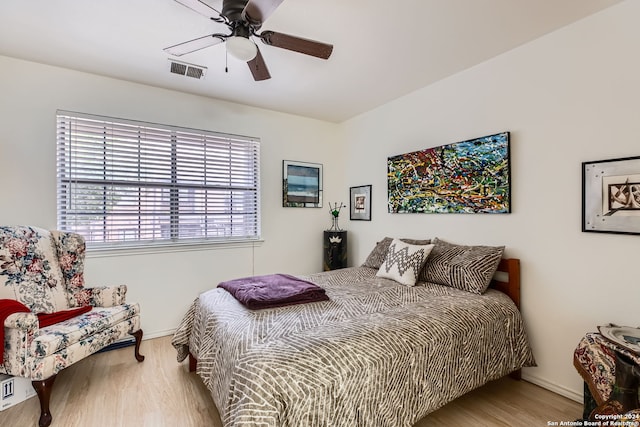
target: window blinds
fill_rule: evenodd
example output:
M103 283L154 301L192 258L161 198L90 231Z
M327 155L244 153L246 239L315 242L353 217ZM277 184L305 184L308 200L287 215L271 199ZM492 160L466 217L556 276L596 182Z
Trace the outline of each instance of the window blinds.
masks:
M144 243L160 243L202 240L227 240L258 239L260 235L259 195L259 140L253 138L82 114L57 111L57 198L58 228L84 235L89 246Z

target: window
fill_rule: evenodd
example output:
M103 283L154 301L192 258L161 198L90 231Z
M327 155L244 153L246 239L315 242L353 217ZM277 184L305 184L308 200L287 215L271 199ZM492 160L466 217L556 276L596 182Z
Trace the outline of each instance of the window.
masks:
M119 245L177 243L204 241L258 240L260 236L259 194L259 139L134 121L57 111L57 212L59 229L78 233L84 236L89 247L110 247Z

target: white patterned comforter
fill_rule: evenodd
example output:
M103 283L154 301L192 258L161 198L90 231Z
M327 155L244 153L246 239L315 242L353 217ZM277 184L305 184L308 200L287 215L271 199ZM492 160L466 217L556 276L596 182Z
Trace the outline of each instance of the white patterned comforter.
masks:
M311 275L303 277L326 288L330 301L255 311L246 309L224 290L216 289L205 292L192 304L172 340L181 362L190 352L198 359L197 372L211 393L225 427L317 427L325 426L344 427L409 427L427 414L469 391L520 368L535 365L519 311L507 296L494 290L478 295L439 285L424 283L410 288L375 276L376 269L356 267Z

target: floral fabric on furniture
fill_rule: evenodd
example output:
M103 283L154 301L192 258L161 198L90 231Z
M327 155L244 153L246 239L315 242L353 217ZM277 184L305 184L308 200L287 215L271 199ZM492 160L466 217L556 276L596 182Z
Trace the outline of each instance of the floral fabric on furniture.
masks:
M38 228L21 226L19 227L0 227L0 298L18 300L35 313L50 313L70 308L68 303L67 292L58 260L57 253L49 232Z
M57 254L66 289L68 290L69 306L74 307L85 305L89 303L90 297L90 292L84 289L84 263L86 246L83 238L79 234L56 231L51 232L57 250Z
M126 304L118 307L106 308L94 308L90 312L58 324L39 329L37 317L33 314L11 315L5 322L6 331L4 364L0 366L0 372L29 378L33 380L42 380L50 377L63 369L126 336L132 331L140 330L139 304Z
M594 333L587 333L580 341L574 351L574 355L573 362L576 369L584 380L597 404L600 405L607 401L612 391L612 387L615 382L615 350L632 359L636 364L640 365L640 356L629 351L604 338L600 333L592 332Z
M111 287L85 287L84 273L85 243L81 235L59 231L52 231L26 226L1 226L0 231L0 299L14 299L29 307L32 313L17 313L9 315L5 321L4 359L0 361L0 373L25 377L35 380L44 380L56 374L61 370L140 329L140 309L138 303L125 303L127 287L123 285ZM36 313L51 313L81 307L91 305L91 311L56 324L40 328Z

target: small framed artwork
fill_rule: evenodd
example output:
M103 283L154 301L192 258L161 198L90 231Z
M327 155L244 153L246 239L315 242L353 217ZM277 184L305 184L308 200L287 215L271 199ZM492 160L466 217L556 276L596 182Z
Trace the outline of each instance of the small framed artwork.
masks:
M627 234L640 234L640 156L587 162L582 162L582 182L583 186L582 205L582 231Z
M350 187L350 220L358 220L371 221L371 185L363 185L365 186Z
M307 207L322 208L322 194L323 172L322 164L311 163L283 160L283 207Z

